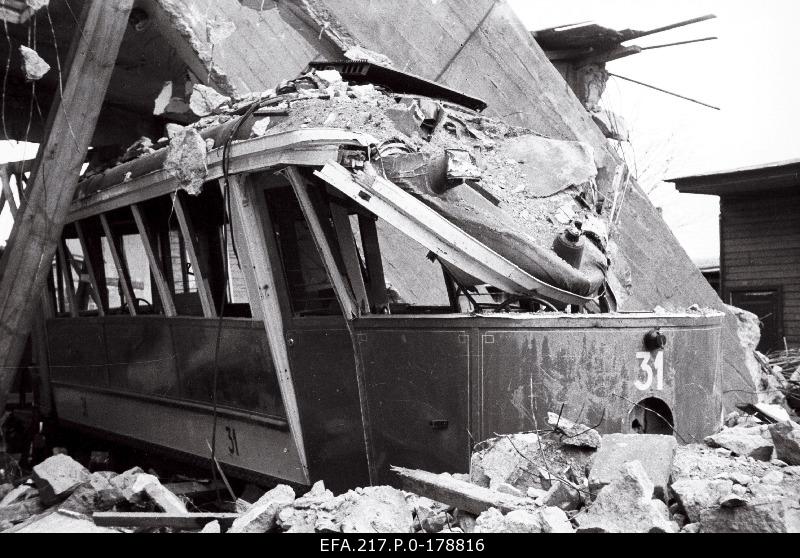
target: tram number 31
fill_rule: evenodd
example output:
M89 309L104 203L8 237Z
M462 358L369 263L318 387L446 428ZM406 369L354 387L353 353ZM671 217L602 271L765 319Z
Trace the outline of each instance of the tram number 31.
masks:
M664 353L661 349L652 353L645 351L636 353L636 358L640 361L638 377L634 383L635 387L642 392L651 389L655 379L655 390L663 390L664 378L663 379L664 357Z
M228 445L228 451L231 456L239 456L238 442L235 428L228 426L225 427L229 444Z

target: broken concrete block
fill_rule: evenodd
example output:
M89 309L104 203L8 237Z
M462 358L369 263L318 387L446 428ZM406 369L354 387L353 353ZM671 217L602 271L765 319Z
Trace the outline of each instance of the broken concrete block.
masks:
M800 426L790 421L773 424L769 426L769 431L777 454L777 458L792 466L800 465Z
M233 533L262 533L270 531L275 527L278 514L283 508L291 505L295 499L294 489L286 485L279 485L267 492L253 504L249 510L236 519L228 532Z
M654 484L655 496L660 499L666 501L668 485L677 444L673 436L649 434L612 434L603 436L600 448L596 454L589 476L589 489L593 494L610 483L620 475L624 463L636 460L641 463L649 478Z
M733 483L729 480L723 479L680 479L672 484L670 488L680 504L690 522L696 522L700 520L701 515L704 510L718 507L721 500L732 492Z
M236 27L235 23L225 18L217 16L212 19L207 17L206 21L206 35L208 42L212 45L217 45L221 43L236 31Z
M725 428L721 432L705 438L705 443L711 447L722 447L729 450L734 454L752 458L761 461L770 461L774 445L772 441L765 438L760 427L735 427L731 428Z
M336 70L318 70L315 72L315 76L320 79L323 83L325 87L337 84L342 82L342 77L340 73Z
M33 499L26 500L0 508L0 522L5 522L18 523L44 511L44 507L40 499Z
M416 105L410 105L399 104L389 108L385 112L386 117L390 119L398 131L410 137L416 134L418 135L423 121L423 117Z
M180 498L167 489L157 480L154 482L150 482L144 487L144 491L160 510L167 513L179 514L184 513L188 513L186 506Z
M413 532L413 517L412 510L401 492L391 487L385 486L362 488L348 493L344 504L335 511L334 521L341 526L341 532L375 532L408 533Z
M769 500L754 500L739 506L710 508L702 511L699 520L700 532L709 533L732 533L736 532L759 533L800 533L800 505L788 498L775 501Z
M580 492L576 489L561 481L556 480L553 484L550 489L543 498L542 502L546 506L555 507L565 511L570 511L579 509L582 504L582 498Z
M461 510L455 510L455 514L454 517L456 522L463 532L468 533L474 532L475 529L477 516Z
M19 48L20 55L22 56L22 69L25 75L26 81L39 81L50 69L50 65L45 62L38 54L35 50L22 45L20 45Z
M213 88L200 84L195 84L190 98L189 105L192 112L196 115L200 117L208 116L219 111L219 109L225 105L230 103L231 98L219 93Z
M38 496L38 491L32 486L27 484L23 484L7 492L0 502L0 508L34 497Z
M219 521L215 520L210 522L206 523L200 531L200 533L221 533L221 526Z
M654 486L641 462L631 461L621 466L619 473L612 481L601 490L587 511L576 515L579 532L677 532L677 525L669 520L669 511L665 503L660 500L653 499Z
M312 533L316 531L316 526L318 515L318 511L311 509L296 509L290 506L282 509L279 513L276 521L278 526L285 532L290 533Z
M195 129L186 127L176 133L170 141L163 168L171 176L177 178L179 185L189 193L195 195L200 193L204 181L208 173L207 156L207 147L205 141Z
M269 116L259 117L259 119L254 122L251 131L251 137L260 137L266 134L271 120Z
M760 323L758 316L746 310L730 305L725 305L725 309L736 317L737 321L737 335L739 343L743 350L745 358L744 362L747 370L752 380L754 386L758 386L760 381L761 372L761 368L754 354L756 348L760 341L761 334Z
M533 454L539 449L539 436L535 434L518 434L513 436L513 440L503 437L488 441L486 447L471 456L470 482L484 487L493 488L502 483L507 482L513 486L528 485L538 485L538 468L525 459L525 456Z
M591 113L592 118L605 137L611 139L618 141L629 141L629 132L625 120L617 113L607 110L599 110L601 111Z
M523 163L518 167L525 179L525 194L535 197L548 197L573 185L579 185L590 181L598 175L594 159L594 153L591 146L583 142L555 140L532 135L521 135L507 140L498 146L498 156Z
M115 505L124 501L121 491L112 485L110 480L106 474L102 472L96 472L91 475L89 480L76 488L59 509L69 510L78 513L88 515L95 511L104 511L109 509Z
M548 420L547 418L548 425L564 435L561 439L562 443L575 446L592 448L596 448L600 447L601 441L601 436L596 430L581 424L575 423L564 417L552 412L547 412Z
M47 459L33 468L33 477L40 494L40 498L45 505L52 505L66 498L79 485L89 480L90 474L87 469L66 454L58 454Z
M315 483L308 492L294 501L293 506L294 508L299 509L315 507L319 506L333 499L334 495L331 491L325 488L324 482L321 480Z
M513 510L504 516L497 508L491 508L478 516L475 524L474 533L489 533L493 532L506 533L570 533L574 531L566 515L562 510L555 508L544 508L540 510L523 509L519 510Z

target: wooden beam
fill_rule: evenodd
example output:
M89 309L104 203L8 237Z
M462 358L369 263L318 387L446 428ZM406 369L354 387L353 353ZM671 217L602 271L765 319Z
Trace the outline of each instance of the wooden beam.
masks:
M358 307L348 287L344 281L337 265L321 223L312 203L308 190L308 184L296 167L290 166L284 171L293 189L322 261L331 284L344 313L345 319L351 319L359 315Z
M84 9L72 40L72 45L64 66L67 70L64 85L51 106L42 143L30 179L22 214L15 224L11 238L0 262L0 390L0 410L5 407L7 396L31 329L36 307L46 280L76 188L81 166L84 162L127 24L133 0L92 0L84 3Z
M252 181L239 176L230 176L231 211L235 214L234 221L240 223L244 241L241 246L241 250L246 253L256 280L255 286L248 282L248 288L256 286L256 292L249 291L250 304L259 304L264 318L263 322L291 434L295 444L305 480L309 481L306 452L290 364L280 303L276 287L276 277L279 270L274 271L264 234L272 234L271 229L265 232L259 208L266 214L266 208L255 200L255 196L263 196L263 191L254 187Z
M339 204L333 202L329 204L337 240L351 288L355 297L356 305L360 313L369 313L370 306L358 253L347 209Z
M133 316L137 315L136 306L136 301L129 274L122 256L120 249L121 245L118 241L119 240L111 228L109 223L105 214L101 214L99 217L112 257L118 276L119 282L124 294L129 313Z
M358 214L360 235L368 274L369 293L373 312L382 313L388 310L389 304L382 259L380 255L380 250L375 219L369 216Z
M74 224L78 235L84 258L84 263L90 282L92 290L91 294L98 308L98 316L105 316L105 310L103 304L99 286L90 254L89 247L84 234L83 228L80 222L76 221Z
M496 508L505 514L516 509L529 508L533 506L533 499L514 496L486 488L448 476L444 476L426 471L392 466L390 470L400 477L402 486L406 490L452 506L475 515L478 515L492 507Z
M199 249L192 220L182 200L183 193L179 191L172 195L175 212L178 218L180 230L188 256L194 272L195 281L204 315L204 317L211 318L216 317L216 309L208 280L209 272L206 258Z
M59 244L58 249L58 254L61 271L63 275L64 287L67 302L69 306L69 312L72 317L78 317L78 313L74 283L72 275L71 256L64 240L62 239Z
M153 277L165 315L169 317L172 317L177 315L170 287L161 268L160 263L156 255L156 247L150 234L147 225L139 207L137 204L132 204L131 210L145 250Z
M206 524L212 521L218 521L223 529L228 528L239 515L235 513L188 513L182 514L150 512L96 512L92 515L95 525L107 527L130 527L149 528L168 527L176 529L191 530L201 529Z

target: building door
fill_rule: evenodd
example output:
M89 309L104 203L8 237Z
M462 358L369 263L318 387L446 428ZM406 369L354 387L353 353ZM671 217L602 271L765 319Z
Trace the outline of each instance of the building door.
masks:
M761 290L730 290L730 304L756 314L761 322L761 339L757 347L758 351L764 353L781 348L783 343L782 294L779 289L765 289Z

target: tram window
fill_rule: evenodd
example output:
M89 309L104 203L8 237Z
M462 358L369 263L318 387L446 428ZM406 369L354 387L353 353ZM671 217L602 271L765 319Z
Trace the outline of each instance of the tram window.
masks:
M134 298L136 298L138 311L142 313L154 313L154 302L150 268L142 239L138 234L121 235L124 257L130 278Z
M92 295L92 288L87 269L87 263L80 243L77 238L65 239L65 254L72 277L72 283L75 289L75 302L77 310L79 314L85 314L96 315L98 308Z
M269 212L283 265L284 276L287 285L292 313L296 316L323 315L341 315L341 310L312 236L291 188L287 187L265 189Z

